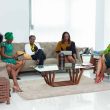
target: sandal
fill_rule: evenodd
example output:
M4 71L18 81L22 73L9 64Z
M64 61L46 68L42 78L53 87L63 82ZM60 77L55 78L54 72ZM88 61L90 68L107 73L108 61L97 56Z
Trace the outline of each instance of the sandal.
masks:
M24 92L18 87L14 86L13 88L13 92Z

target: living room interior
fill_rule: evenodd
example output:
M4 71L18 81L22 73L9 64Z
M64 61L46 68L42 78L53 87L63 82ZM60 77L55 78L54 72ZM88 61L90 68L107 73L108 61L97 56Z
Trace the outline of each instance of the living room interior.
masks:
M61 39L62 33L67 30L70 34L71 38L71 40L75 41L75 43L78 48L82 48L86 47L91 48L96 51L104 50L108 45L110 41L110 10L109 6L110 4L110 0L20 0L16 1L14 0L6 1L8 0L3 0L1 1L0 2L1 6L0 27L0 33L4 34L7 32L13 32L14 36L14 43L27 43L29 35L33 34L36 36L36 40L37 42L41 42L44 46L45 47L44 43L48 42L52 43L53 42L57 42ZM5 103L0 103L0 109L5 110L24 110L24 109L28 110L32 109L33 110L44 110L44 109L48 110L52 109L53 110L89 110L87 109L94 110L109 110L110 108L110 90L104 90L106 91L101 90L103 91L94 92L73 94L60 96L30 100L26 100L22 98L16 93L11 92L10 104L8 105ZM41 75L33 73L34 72L28 72L25 74L20 74L20 76L21 80L19 82L31 80L42 79ZM95 75L92 70L85 70L83 74L88 77L94 80L95 76ZM105 82L109 82L109 79L106 79ZM85 60L89 61L89 59ZM12 83L11 79L10 82ZM60 76L60 74L57 75Z

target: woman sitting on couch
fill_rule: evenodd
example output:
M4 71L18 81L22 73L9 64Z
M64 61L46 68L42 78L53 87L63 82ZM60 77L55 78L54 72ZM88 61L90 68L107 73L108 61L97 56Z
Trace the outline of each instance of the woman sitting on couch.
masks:
M61 41L58 42L56 48L56 53L58 53L62 51L67 51L65 50L70 51L72 51L72 55L69 55L65 57L65 62L71 62L71 63L76 61L76 49L75 42L71 41L70 36L71 35L67 32L65 32L62 34L62 38Z
M5 61L7 65L6 64L7 71L10 77L10 75L11 75L13 79L14 84L13 89L13 91L17 92L21 92L22 90L20 88L16 78L19 72L23 66L24 65L24 61L18 61L16 60L17 56L17 54L13 55L13 47L12 43L13 39L13 33L11 32L7 32L5 35L5 37L6 41L1 43L1 59L4 63Z
M27 54L24 54L24 58L27 59L31 59L36 61L38 65L42 67L43 63L44 65L44 60L46 59L46 55L45 54L41 48L40 44L38 43L39 42L35 43L36 37L34 35L30 35L29 38L29 44L28 42L25 46L25 53Z

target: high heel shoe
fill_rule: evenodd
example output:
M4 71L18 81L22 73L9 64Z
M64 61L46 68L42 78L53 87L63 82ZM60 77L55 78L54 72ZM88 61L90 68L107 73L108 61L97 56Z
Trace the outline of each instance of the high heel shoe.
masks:
M13 92L24 92L18 87L14 86L13 88Z

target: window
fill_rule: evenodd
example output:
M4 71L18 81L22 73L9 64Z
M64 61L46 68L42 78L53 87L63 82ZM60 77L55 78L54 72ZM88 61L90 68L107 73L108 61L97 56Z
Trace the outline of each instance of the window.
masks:
M33 24L38 27L50 27L50 28L54 27L54 28L58 27L62 27L67 24L65 24L66 22L66 12L65 14L66 10L66 0L31 0L33 1L32 4L32 24Z
M58 41L61 39L63 31L67 31L69 32L71 36L71 40L75 41L77 46L87 46L94 47L95 43L95 18L96 4L96 0L31 0L31 11L32 17L31 15L32 20L32 24L33 28L30 32L36 35L38 41L41 42L50 41L50 42L54 41Z

